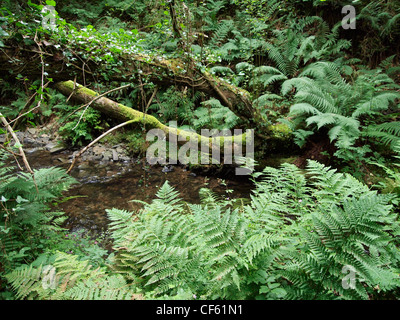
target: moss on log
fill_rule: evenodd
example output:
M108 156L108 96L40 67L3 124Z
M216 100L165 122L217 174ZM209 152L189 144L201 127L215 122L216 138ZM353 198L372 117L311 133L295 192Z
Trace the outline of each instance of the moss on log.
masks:
M253 137L245 133L238 135L214 137L207 137L188 130L184 130L168 126L160 122L156 117L149 115L116 102L108 98L102 96L97 99L98 93L70 80L68 81L60 82L55 85L56 89L63 94L80 103L91 104L95 109L112 118L122 121L132 121L132 123L139 123L146 126L149 129L160 129L168 136L184 137L187 141L196 142L202 145L207 145L211 148L223 148L226 143L228 143L234 147L254 143L248 139ZM181 141L177 139L178 143L186 143L185 141Z

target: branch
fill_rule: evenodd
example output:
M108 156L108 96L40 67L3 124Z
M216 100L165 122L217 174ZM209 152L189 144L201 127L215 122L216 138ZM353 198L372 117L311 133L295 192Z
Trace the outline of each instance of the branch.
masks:
M3 123L4 126L11 135L15 141L16 145L18 146L19 154L22 158L25 166L28 172L34 175L34 173L30 166L22 147L21 143L14 131L9 124L6 119L2 114L0 111L0 118Z
M96 143L103 138L109 134L117 129L127 125L134 122L134 120L129 120L114 127L109 130L101 135L90 143L75 155L71 164L67 171L68 174L72 169L73 168L78 157L80 157L85 151Z
M80 107L80 109L83 108L85 108L80 117L77 123L73 129L72 130L76 129L76 128L79 124L88 107L95 101L104 96L110 93L118 90L123 89L130 86L130 84L129 84L113 89L112 89L104 93L99 95L94 98L88 103ZM74 83L74 89L76 85L76 80ZM71 95L73 93L72 91Z

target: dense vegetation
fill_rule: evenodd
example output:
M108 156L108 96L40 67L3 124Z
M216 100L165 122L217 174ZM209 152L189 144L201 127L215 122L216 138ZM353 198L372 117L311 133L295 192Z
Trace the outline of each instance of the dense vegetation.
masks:
M0 100L1 132L11 136L0 145L0 297L6 299L400 299L400 241L399 237L400 163L400 5L398 1L281 1L221 0L193 1L131 0L113 1L5 1L0 6ZM68 217L56 208L65 191L77 181L60 168L32 169L25 161L22 147L13 132L56 122L59 134L73 147L84 146L120 122L91 100L77 108L76 87L68 97L61 93L57 84L69 80L102 93L120 104L153 116L161 123L176 121L180 129L255 129L255 161L260 164L251 177L254 187L249 202L221 198L208 189L202 189L200 204L185 203L167 182L163 185L152 201L135 213L112 208L107 211L113 249L107 250L100 240L66 230L61 226ZM144 136L153 122L137 121L134 125L124 127L118 139L125 139L136 153L145 151ZM356 29L343 29L341 8L350 3L357 10ZM275 168L262 166L263 160L278 155L292 156L295 160ZM41 24L53 6L51 28ZM13 158L21 156L25 167L14 165Z

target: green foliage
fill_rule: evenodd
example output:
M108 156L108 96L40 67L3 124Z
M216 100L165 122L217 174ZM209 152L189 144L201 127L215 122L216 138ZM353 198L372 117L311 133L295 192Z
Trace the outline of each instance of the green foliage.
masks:
M276 81L281 81L296 76L300 69L305 66L310 62L327 59L334 59L341 55L343 49L347 49L350 45L350 42L342 39L338 39L338 26L334 27L330 32L328 24L318 17L308 17L302 20L291 23L287 29L279 30L274 30L274 37L272 42L264 42L262 48L267 53L268 57L275 67L267 66L261 66L254 69L255 76L263 75L263 78L256 80L254 84L262 83L265 87ZM305 28L312 24L316 24L315 32L311 31L306 32Z
M256 17L262 21L275 20L273 21L280 20L275 18L285 10L284 5L282 5L282 2L278 0L272 0L274 1L268 0L257 1L249 0L234 0L233 3L237 5L243 10L252 15L250 16Z
M191 96L190 92L177 90L177 88L173 87L169 87L166 91L159 94L157 98L157 102L152 104L149 109L151 110L155 110L164 122L171 121L178 121L183 124L190 124L193 117L193 112L195 105L196 100L200 98L200 93L195 93Z
M399 21L400 17L400 6L397 1L373 2L361 1L357 17L358 28L360 27L368 30L368 34L361 38L359 45L361 53L372 63L376 64L375 58L390 51L397 44L395 39L399 37L400 33Z
M59 168L45 168L38 170L34 170L34 175L20 172L15 173L12 167L4 165L5 157L3 151L0 170L1 181L0 186L1 203L0 238L0 249L2 253L0 260L1 269L0 278L7 274L6 279L11 283L13 288L18 288L16 298L26 298L33 291L38 291L39 297L42 293L48 298L48 293L42 292L42 280L49 270L44 267L53 263L57 266L57 256L64 255L68 261L69 257L81 261L85 261L95 267L104 267L108 252L99 246L102 239L94 240L82 231L70 232L61 227L66 218L63 212L54 211L56 205L54 201L62 196L62 192L66 190L76 181ZM0 293L6 298L7 292Z
M81 260L75 255L58 252L49 260L42 259L9 272L6 277L19 298L64 299L129 299L140 296L165 299L184 298L217 299L370 299L394 292L400 286L397 267L400 257L398 246L399 223L390 203L394 196L377 194L348 174L339 173L314 161L309 161L305 176L295 165L285 164L278 169L269 167L254 175L256 185L249 204L231 208L230 202L220 199L207 190L202 190L202 204L190 204L182 202L177 193L167 182L160 188L155 199L136 213L115 209L107 210L116 254L108 259L109 266L94 269L88 260ZM347 287L345 267L354 271L355 279Z
M201 102L203 106L197 108L194 112L193 126L197 129L205 129L205 128L221 130L226 129L231 129L237 124L239 119L229 108L222 106L219 100L213 99Z
M395 289L399 284L396 268L399 258L396 239L390 234L397 234L399 226L396 216L388 202L392 197L383 196L371 191L351 176L338 173L315 162L309 162L306 178L294 165L284 165L281 169L266 168L261 174L257 174L258 181L251 199L251 204L232 210L210 193L203 197L202 205L191 205L183 206L176 193L167 183L161 188L157 199L136 214L114 209L108 211L117 250L114 263L115 271L120 272L153 295L164 297L172 297L178 294L178 289L196 297L238 299L248 298L343 299L367 299L375 295ZM355 289L344 289L342 283L344 266L351 266L356 270L357 282Z
M6 275L6 277L16 291L16 298L21 299L45 299L58 300L63 299L86 300L111 300L130 299L132 295L124 279L118 275L107 276L105 268L99 268L93 269L87 260L80 261L77 256L58 252L55 256L53 264L42 265L41 263L37 268L32 265L24 266Z
M101 114L96 110L89 107L86 111L84 110L79 111L68 118L69 122L68 122L59 128L60 133L68 139L73 145L77 145L79 146L84 144L88 141L90 141L94 139L96 133L105 128L102 125ZM63 111L74 111L72 107L67 108L63 108ZM65 121L65 118L61 118L61 121Z
M393 148L396 154L394 163L389 166L376 162L372 163L377 166L382 168L386 174L383 180L379 182L378 188L382 190L383 193L392 193L398 196L397 202L393 202L398 204L400 199L400 174L399 170L400 164L400 143L398 142Z
M17 90L13 93L18 97L15 101L14 100L10 106L0 106L0 111L3 115L12 119L17 117L22 110L23 110L26 104L27 98L25 92L18 90ZM3 92L7 90L5 85L3 89Z
M12 102L8 103L6 98L7 103L3 105L0 105L0 112L9 119L15 119L24 113L24 117L19 117L19 124L34 124L39 123L50 116L52 112L51 108L52 100L49 94L50 90L47 88L42 89L39 79L30 83L28 78L24 77L19 73L15 78L19 82L17 86L11 82L4 82L1 90L5 97L12 97Z
M0 7L0 48L16 45L36 51L37 41L50 52L62 52L65 66L74 68L83 73L86 81L108 81L113 78L141 83L136 89L110 95L134 108L139 97L147 96L152 75L139 62L129 65L129 56L143 57L145 65L174 58L186 64L179 76L188 78L186 84L167 87L161 81L150 107L142 101L143 110L156 113L163 122L173 120L196 129L231 129L241 125L238 116L208 93L198 93L195 82L202 86L203 78L191 79L197 70L206 71L234 86L248 90L253 101L253 122L265 133L270 125L282 120L291 125L297 144L302 146L316 135L325 134L334 146L335 163L352 167L356 177L365 163L378 165L384 172L380 195L352 177L310 160L304 172L293 165L286 164L278 168L267 168L253 176L255 187L248 203L221 198L208 189L200 190L201 204L185 203L167 182L163 185L151 203L140 202L144 208L136 212L115 209L107 210L115 249L111 255L86 235L66 232L61 227L65 217L54 209L57 200L74 181L60 169L51 168L36 170L33 175L17 173L2 163L0 167L0 264L3 290L12 289L17 299L132 299L144 297L155 299L378 299L390 296L398 298L399 276L399 224L395 206L399 203L399 174L396 166L388 165L380 156L398 152L400 137L398 67L397 62L400 8L396 1L354 1L357 11L357 35L341 32L340 18L334 14L341 5L340 1L288 1L216 0L176 2L177 18L173 21L166 1L128 0L88 1L84 3L47 0L39 3L6 1ZM60 132L75 145L83 145L107 126L94 109L79 110L64 103L65 98L42 88L40 80L19 74L10 76L21 85L16 86L7 78L1 80L2 106L0 111L11 119L41 104L41 108L21 120L31 124L56 112L62 124ZM57 6L55 30L48 30L40 24L44 4ZM134 150L142 150L143 135L136 133L125 139ZM182 34L181 40L171 23L177 22ZM364 62L380 67L373 69L358 64ZM44 67L43 80L52 82ZM346 270L354 273L349 286ZM289 121L284 118L290 104ZM10 291L2 296L12 297Z
M400 140L400 121L392 121L374 125L370 125L366 130L365 137L375 138L383 144L389 146L393 150L395 146L399 144Z
M399 226L396 216L387 201L393 197L383 196L369 190L354 178L348 175L338 174L333 170L329 170L316 162L309 162L307 170L312 176L312 186L316 189L314 196L317 201L309 215L301 218L309 221L299 230L299 236L302 240L301 251L294 251L289 254L290 260L282 274L292 284L287 289L289 298L298 298L300 294L305 299L367 299L382 292L391 290L399 285L399 279L396 271L399 257L398 253L397 242L391 234L397 234ZM355 270L356 278L354 288L346 288L337 279L343 277L343 266L350 266Z
M5 158L4 152L1 152L1 165L0 174L1 178L0 189L1 200L0 241L0 248L2 252L0 259L0 263L4 271L8 272L24 263L32 261L40 254L46 250L46 237L54 239L55 235L62 230L61 226L66 218L62 212L53 211L52 205L52 201L61 196L62 192L68 189L71 184L75 183L75 180L69 176L62 170L58 168L46 168L34 171L33 175L26 173L14 173L12 168L4 165Z
M297 134L297 138L305 137L303 128L300 124L304 123L315 132L323 128L327 128L329 139L334 142L338 150L334 155L346 161L355 160L359 161L370 149L366 143L361 149L356 145L360 140L373 138L378 144L393 145L399 138L399 131L395 122L386 122L388 118L384 113L396 108L396 101L400 96L395 90L399 86L380 69L371 71L365 70L356 71L353 82L347 82L341 75L341 69L336 63L316 62L303 70L299 77L285 81L282 86L282 94L286 96L294 87L296 91L294 97L296 102L291 108L291 115L295 117L295 122L300 130ZM299 140L299 144L303 144L304 140Z
M100 113L91 107L78 110L76 106L70 105L65 103L65 97L59 93L53 93L49 102L49 104L58 116L58 121L60 124L59 131L61 135L73 145L82 145L93 139L100 131L104 129L105 124Z
M186 125L195 129L204 129L208 128L221 130L222 129L232 129L238 122L238 117L228 108L224 106L215 98L200 102L200 106L196 108L196 102L204 95L198 92L191 96L186 92L177 91L176 88L170 87L159 96L157 103L152 104L149 109L157 111L163 122L172 121L177 121L181 126Z

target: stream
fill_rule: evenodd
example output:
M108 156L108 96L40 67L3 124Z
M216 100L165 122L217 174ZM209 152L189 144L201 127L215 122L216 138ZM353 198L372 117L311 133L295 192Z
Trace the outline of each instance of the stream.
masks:
M72 197L68 200L59 204L57 210L64 211L68 217L64 226L72 231L84 228L94 233L99 233L107 230L108 221L105 209L113 208L124 209L131 211L139 209L142 205L129 201L134 199L149 202L156 197L155 195L166 180L179 192L182 199L190 203L200 203L199 190L206 187L223 197L227 197L226 189L234 190L229 196L233 198L248 198L253 184L247 179L231 179L199 175L189 171L181 166L173 166L170 172L161 166L155 166L143 165L144 161L129 161L109 162L95 161L82 161L77 163L71 174L79 183L72 186L70 190L64 193L65 197ZM27 157L33 169L55 166L67 169L69 167L72 152L67 150L55 153L40 149L27 150Z

